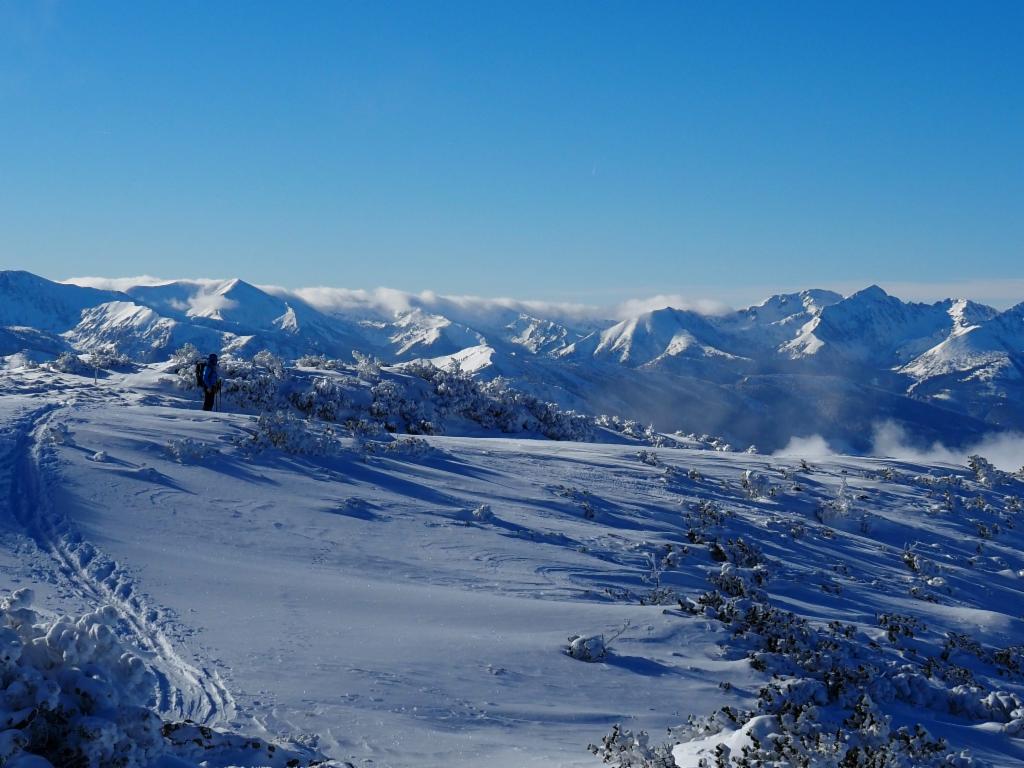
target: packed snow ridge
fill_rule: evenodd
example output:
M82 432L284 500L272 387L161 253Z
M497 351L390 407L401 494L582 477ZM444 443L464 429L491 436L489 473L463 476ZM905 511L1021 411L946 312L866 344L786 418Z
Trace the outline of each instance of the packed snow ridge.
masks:
M26 272L0 272L0 353L8 367L44 362L67 352L123 356L138 362L165 362L182 344L248 357L263 349L289 360L311 354L349 361L354 350L389 364L429 359L441 367L456 364L482 381L504 378L521 390L563 408L591 414L614 413L664 429L720 435L735 445L756 445L764 452L783 448L795 438L818 436L837 452L870 453L879 423L896 422L915 445L972 446L991 433L1019 430L1024 421L1024 303L1002 312L960 297L930 304L903 302L875 285L846 297L824 289L774 296L751 308L713 313L667 307L620 319L577 308L521 302L320 288L297 291L257 287L241 280L148 282L82 280L102 288L52 282Z

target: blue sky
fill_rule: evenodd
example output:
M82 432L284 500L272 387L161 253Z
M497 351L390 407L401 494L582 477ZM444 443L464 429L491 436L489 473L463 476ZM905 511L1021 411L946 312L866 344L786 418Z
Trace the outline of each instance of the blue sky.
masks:
M293 287L317 284L602 303L661 292L742 302L771 290L817 286L853 288L875 282L924 298L972 282L977 297L1004 304L1024 298L1024 4L1019 3L353 2L0 2L0 268L26 268L56 279L82 274L235 277Z

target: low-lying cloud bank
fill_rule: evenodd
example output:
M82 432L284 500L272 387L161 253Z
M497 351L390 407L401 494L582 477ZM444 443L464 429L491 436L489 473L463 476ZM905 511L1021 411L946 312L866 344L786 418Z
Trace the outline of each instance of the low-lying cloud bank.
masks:
M874 425L870 455L923 464L943 463L963 466L970 455L981 455L1004 471L1017 471L1024 467L1024 433L992 433L978 442L962 448L952 448L936 442L927 447L915 445L907 431L897 423L885 420ZM813 435L792 438L786 446L772 455L780 457L801 458L821 460L839 454L822 435Z
M368 311L391 315L417 309L469 319L490 314L497 310L513 311L569 320L617 320L668 307L709 315L722 315L732 308L723 302L707 299L692 299L676 294L666 294L627 300L614 305L602 306L564 302L552 302L470 296L443 295L429 290L416 293L383 287L370 290L340 288L324 286L289 289L272 285L259 285L260 290L285 299L295 298L327 314L359 313ZM146 275L137 277L113 278L90 276L68 278L62 282L105 290L127 291L134 287L162 285L175 282L193 285L198 296L213 293L230 281L205 278L182 280L168 280Z

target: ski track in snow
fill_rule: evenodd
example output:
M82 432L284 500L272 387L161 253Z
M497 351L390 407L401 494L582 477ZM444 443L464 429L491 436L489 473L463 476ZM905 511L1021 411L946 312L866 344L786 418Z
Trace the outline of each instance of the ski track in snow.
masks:
M60 429L54 424L54 415L70 406L59 402L50 402L20 417L5 430L11 447L0 468L9 480L8 498L11 511L40 550L49 554L56 575L61 583L91 606L112 605L119 613L122 626L145 655L159 682L157 708L163 715L209 725L230 720L234 713L234 700L215 669L194 666L175 650L173 642L157 624L163 611L149 605L138 595L128 569L109 558L75 532L70 523L55 507L49 495L46 468L52 461L47 443L60 438Z

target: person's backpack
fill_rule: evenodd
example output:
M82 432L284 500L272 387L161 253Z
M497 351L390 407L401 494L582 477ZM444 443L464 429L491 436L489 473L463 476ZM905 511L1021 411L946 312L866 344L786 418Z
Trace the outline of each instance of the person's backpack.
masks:
M196 383L199 388L205 388L204 379L206 364L207 363L200 361L195 364Z

